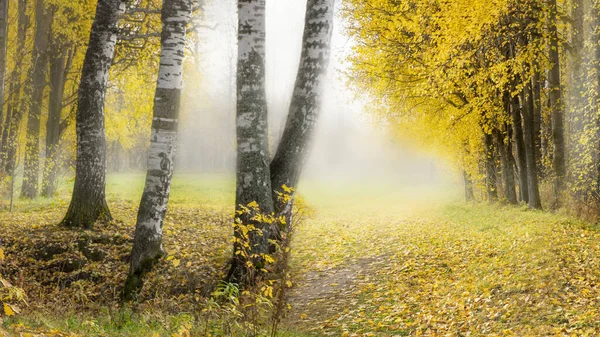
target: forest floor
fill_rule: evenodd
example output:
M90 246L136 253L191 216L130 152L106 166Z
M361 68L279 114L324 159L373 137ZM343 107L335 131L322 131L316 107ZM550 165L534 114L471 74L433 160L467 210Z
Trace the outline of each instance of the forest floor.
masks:
M598 228L562 215L529 210L524 207L460 203L453 191L422 187L398 188L386 183L357 186L308 182L299 190L315 212L298 227L294 239L291 264L294 285L289 295L290 309L283 323L282 336L600 336L600 232ZM228 176L200 177L180 174L174 183L171 205L165 225L165 245L168 255L148 277L138 305L133 308L119 308L118 293L127 271L127 257L144 176L131 174L108 177L108 199L116 221L91 231L67 231L56 226L68 205L67 191L56 200L18 201L13 214L3 210L0 219L0 246L5 250L5 261L0 266L0 274L27 292L27 305L19 305L21 313L5 319L0 326L0 335L19 336L177 336L184 326L194 336L203 336L202 327L194 326L198 321L197 302L210 294L216 281L222 278L230 253L230 219L234 184Z

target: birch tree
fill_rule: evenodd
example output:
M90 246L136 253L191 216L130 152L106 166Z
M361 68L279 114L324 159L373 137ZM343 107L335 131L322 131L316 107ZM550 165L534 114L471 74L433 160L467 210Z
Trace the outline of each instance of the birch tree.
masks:
M265 86L265 0L238 0L238 37L237 82L236 132L237 144L236 197L236 223L247 225L251 223L250 214L239 214L240 207L253 203L257 203L264 214L271 214L273 210L269 164L269 155L267 109ZM236 226L234 232L235 236L233 258L230 270L226 279L232 282L243 282L248 275L248 267L246 263L250 255L259 254L267 252L268 224L260 223L252 223L256 228L262 231L262 235L255 232L249 234L250 254L241 254L243 237L240 227Z
M92 26L88 48L85 56L78 95L78 103L76 115L77 156L74 188L70 205L62 224L68 227L77 227L90 228L98 220L111 220L111 215L105 197L106 159L106 140L104 120L104 101L109 72L114 56L115 45L117 41L118 21L125 8L125 2L121 0L98 0L95 18Z
M285 213L287 223L291 225L291 201L287 205L278 201L278 194L285 192L282 187L296 188L303 167L310 147L310 141L320 112L326 73L330 57L330 50L333 22L334 0L307 0L305 23L303 35L301 59L285 128L275 156L270 166L272 187L276 214Z
M131 299L141 288L143 275L150 270L155 262L162 254L162 230L164 218L167 210L173 171L177 138L177 130L179 118L180 97L183 85L183 68L186 37L186 26L190 20L191 12L190 0L164 0L162 11L161 53L158 78L156 87L151 138L151 143L148 156L148 165L145 186L138 213L129 273L124 290L124 298Z

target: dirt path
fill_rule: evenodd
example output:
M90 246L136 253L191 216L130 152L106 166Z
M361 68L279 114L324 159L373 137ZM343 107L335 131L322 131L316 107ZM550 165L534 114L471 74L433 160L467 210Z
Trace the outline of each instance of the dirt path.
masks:
M320 271L311 271L300 276L296 286L291 291L288 302L292 307L288 313L284 322L286 326L305 330L308 326L310 331L318 335L333 335L338 332L330 329L330 322L350 306L357 301L357 288L361 283L371 280L378 270L383 267L389 261L385 256L371 258L363 258L350 262L343 266Z

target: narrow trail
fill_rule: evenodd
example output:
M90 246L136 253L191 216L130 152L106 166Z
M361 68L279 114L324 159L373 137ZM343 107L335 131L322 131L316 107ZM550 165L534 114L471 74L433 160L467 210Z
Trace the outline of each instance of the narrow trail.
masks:
M512 207L458 204L415 209L419 211L388 213L367 212L361 213L320 212L299 229L293 249L292 268L299 271L295 275L295 285L289 293L290 309L284 321L286 328L313 336L568 336L596 336L600 333L599 310L597 306L600 290L597 285L600 280L600 232L561 216Z

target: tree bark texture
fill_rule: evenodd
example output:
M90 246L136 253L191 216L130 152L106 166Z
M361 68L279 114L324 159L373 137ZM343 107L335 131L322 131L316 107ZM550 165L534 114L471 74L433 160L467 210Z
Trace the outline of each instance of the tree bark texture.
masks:
M191 17L191 5L190 0L163 0L162 16L161 53L158 79L155 93L153 118L150 148L148 154L148 165L145 185L138 213L130 264L130 269L124 292L124 298L131 299L141 288L143 275L150 270L155 262L162 254L162 240L163 224L168 205L177 141L177 132L179 117L180 98L183 85L183 69L186 38L186 27Z
M238 0L238 48L237 71L237 102L236 125L237 146L236 195L236 210L252 202L256 202L263 214L271 214L274 210L269 165L270 158L268 140L267 108L265 86L265 0ZM253 225L262 231L262 236L255 232L251 233L249 238L250 254L259 254L268 252L268 243L270 224L258 223L252 223L248 214L239 215L236 211L237 221L245 225ZM246 258L237 252L243 249L236 240L234 244L234 254L231 267L227 277L230 282L244 283L246 278L253 278L248 272ZM242 235L237 227L233 235L241 241Z
M123 0L98 0L95 18L92 26L88 48L85 56L78 95L78 103L76 115L77 155L75 174L76 174L71 203L62 224L68 227L76 227L91 228L97 220L111 220L111 215L105 197L106 161L106 140L104 118L104 102L109 71L113 61L118 29L118 21L125 8Z
M278 195L283 192L282 185L296 189L310 146L310 141L320 112L327 67L329 63L332 31L333 25L334 0L308 0L307 5L300 63L288 116L283 134L275 156L270 166L275 210L278 215L287 209L286 219L291 222L291 205L279 202Z

